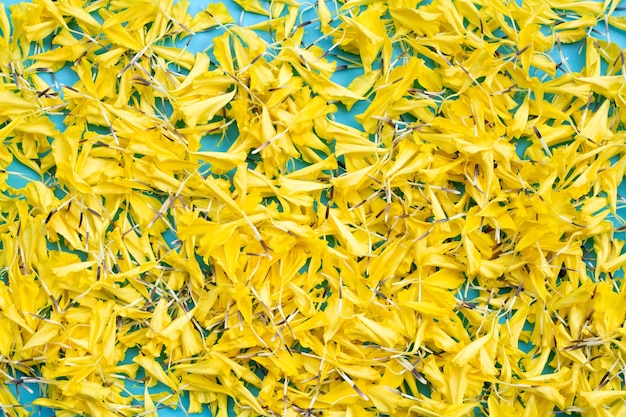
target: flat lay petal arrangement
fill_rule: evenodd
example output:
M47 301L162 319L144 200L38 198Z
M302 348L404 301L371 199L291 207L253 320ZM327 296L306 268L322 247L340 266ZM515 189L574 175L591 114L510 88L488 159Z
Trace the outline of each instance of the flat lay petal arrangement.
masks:
M0 407L6 416L27 416L43 408L61 416L156 416L168 409L217 416L626 416L626 314L624 197L618 192L626 171L626 51L610 35L626 31L626 21L620 1L526 0L317 0L235 0L234 7L215 2L194 13L186 0L34 0L0 7ZM20 399L25 390L37 395L31 402ZM581 55L582 65L574 65L567 54Z

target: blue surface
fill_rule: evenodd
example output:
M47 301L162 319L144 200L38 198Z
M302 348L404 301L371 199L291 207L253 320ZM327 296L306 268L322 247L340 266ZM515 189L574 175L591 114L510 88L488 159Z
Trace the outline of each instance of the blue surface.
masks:
M560 52L555 48L551 54L557 63L561 61L561 54L566 59L568 67L573 71L578 71L584 66L584 53L579 55L581 48L581 42L563 45ZM16 188L22 188L31 180L46 180L18 161L14 161L9 167L8 184ZM202 144L204 150L226 151L238 133L234 127L228 131L225 138L215 135L209 135L204 138ZM23 404L27 405L34 399L42 395L36 383L27 382L19 385L13 385L14 392ZM265 20L265 17L243 12L240 6L231 1L223 1L230 11L236 22L241 22L244 26ZM187 49L193 52L205 50L213 38L222 32L218 30L195 34L187 45ZM358 124L354 119L354 115L361 113L368 103L357 103L350 112L342 106L338 105L339 110L336 116L339 121L358 128ZM346 86L355 76L362 74L362 69L351 69L339 71L333 76L333 80ZM66 66L55 74L60 83L72 85L78 78L70 66ZM190 0L189 14L193 15L202 10L211 2L204 0ZM312 43L321 35L315 24L307 26L307 32L304 39L305 43ZM302 20L307 20L315 17L315 12L310 2L302 5ZM614 29L610 34L611 40L615 41L622 45L626 46L626 33ZM182 410L164 409L159 410L159 416L182 416L187 414ZM55 415L53 410L37 407L33 410L33 415L46 417ZM134 383L129 383L127 387L134 394L142 395L144 387ZM518 143L518 153L523 157L525 149L530 143L521 139ZM54 116L53 120L59 129L63 129L63 115ZM328 38L316 44L327 49L332 44ZM327 58L336 60L338 65L344 65L348 63L331 54ZM619 189L620 195L626 195L626 183L622 183ZM157 385L150 392L158 392L165 387ZM469 301L477 295L470 292L465 295ZM4 4L9 5L21 2L16 0L7 0ZM131 358L137 353L131 350L126 357ZM166 236L167 241L175 240L175 235ZM601 32L605 31L604 25L600 25L596 28ZM622 216L626 218L626 207L622 207ZM211 412L205 409L203 416L210 416ZM268 38L267 33L260 32L264 38ZM186 399L183 397L181 405L185 406ZM262 4L268 5L268 1L262 0ZM143 375L137 375L139 380ZM234 415L231 408L230 415ZM523 0L517 0L519 4ZM526 348L531 349L529 344Z

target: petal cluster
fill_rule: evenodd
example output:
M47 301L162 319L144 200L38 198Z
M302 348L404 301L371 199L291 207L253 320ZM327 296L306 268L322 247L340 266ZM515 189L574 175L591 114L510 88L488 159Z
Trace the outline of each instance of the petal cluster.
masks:
M33 1L0 8L0 385L0 406L8 416L28 416L34 406L53 408L58 416L155 416L165 406L227 417L229 408L242 416L386 416L545 415L576 412L591 416L622 416L626 407L626 305L623 200L618 191L626 170L626 63L623 49L610 38L611 31L626 30L626 18L619 15L619 1L467 0L319 1L311 5L292 1L237 0L232 8L217 2L192 15L187 0ZM31 405L19 402L23 385L42 393ZM575 69L567 54L580 50L585 64ZM237 7L257 22L249 25L228 11ZM18 166L30 175L24 187L17 186Z

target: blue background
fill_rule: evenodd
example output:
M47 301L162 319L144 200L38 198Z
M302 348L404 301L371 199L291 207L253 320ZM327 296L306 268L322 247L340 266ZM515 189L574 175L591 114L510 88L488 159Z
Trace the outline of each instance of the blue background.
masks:
M13 385L13 389L22 404L36 416L55 416L54 410L38 407L32 408L28 405L32 400L42 395L37 384L33 383L27 383L18 385ZM15 160L8 168L9 173L8 181L9 185L16 188L22 188L31 180L42 180L37 174L19 162ZM267 17L243 12L241 7L233 2L227 0L223 2L227 7L236 22L245 26L263 21ZM562 45L562 53L567 58L569 66L573 72L580 71L584 64L584 55L578 55L581 48L581 43ZM205 50L211 44L212 38L222 33L219 29L207 32L195 34L187 45L187 49L192 52L199 52ZM336 115L337 120L344 123L355 127L359 126L353 116L363 112L368 105L365 101L356 104L350 112L341 107ZM237 132L231 129L228 133L226 139L217 145L217 141L207 137L203 142L203 150L213 150L226 151L230 146ZM364 73L360 67L336 72L332 80L347 86L355 77ZM72 85L79 79L69 65L55 73L59 82L68 85ZM193 16L214 1L200 0L190 0L189 13ZM311 3L302 3L301 10L301 22L317 17ZM316 40L320 35L319 28L313 24L307 26L304 42L310 43ZM626 33L613 29L610 33L611 40L626 47ZM159 410L158 415L169 417L186 415L186 411L166 409ZM145 388L139 383L128 383L128 389L135 394L142 395ZM64 130L63 116L55 116L53 120L59 130ZM518 141L518 154L522 156L527 145L524 141ZM619 195L626 196L626 182L623 182L619 188ZM317 44L323 48L327 48L331 46L330 40L324 40ZM557 63L561 60L559 53L555 48L551 54ZM137 354L136 350L130 349L126 358L131 358ZM17 0L7 0L4 6L21 3ZM157 392L166 388L156 385L150 392ZM603 33L606 29L603 23L596 28ZM268 33L258 32L264 38L269 41ZM619 214L626 218L626 206ZM199 415L210 416L210 412L205 407L205 412ZM174 240L175 236L166 236L168 241ZM186 398L182 398L181 405L185 407ZM263 0L260 2L266 6L270 3ZM336 65L343 65L348 63L339 61ZM329 8L333 11L334 7L329 1ZM616 14L625 14L623 9ZM140 374L136 378L140 379L144 376ZM521 4L523 0L515 0ZM231 407L230 414L234 415ZM250 390L254 393L254 387Z

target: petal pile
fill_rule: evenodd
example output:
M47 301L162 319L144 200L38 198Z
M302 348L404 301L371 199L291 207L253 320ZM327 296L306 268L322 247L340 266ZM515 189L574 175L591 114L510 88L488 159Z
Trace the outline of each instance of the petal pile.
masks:
M615 34L626 30L618 1L494 0L293 1L235 0L236 5L212 4L193 14L186 0L34 0L0 8L0 389L0 406L6 416L28 416L36 406L54 409L57 416L156 416L161 408L185 408L185 412L248 416L377 416L554 415L625 416L626 404L626 311L624 198L617 192L626 172L626 60ZM25 389L41 393L31 404L24 404L19 395ZM567 57L580 53L584 64L578 69Z

